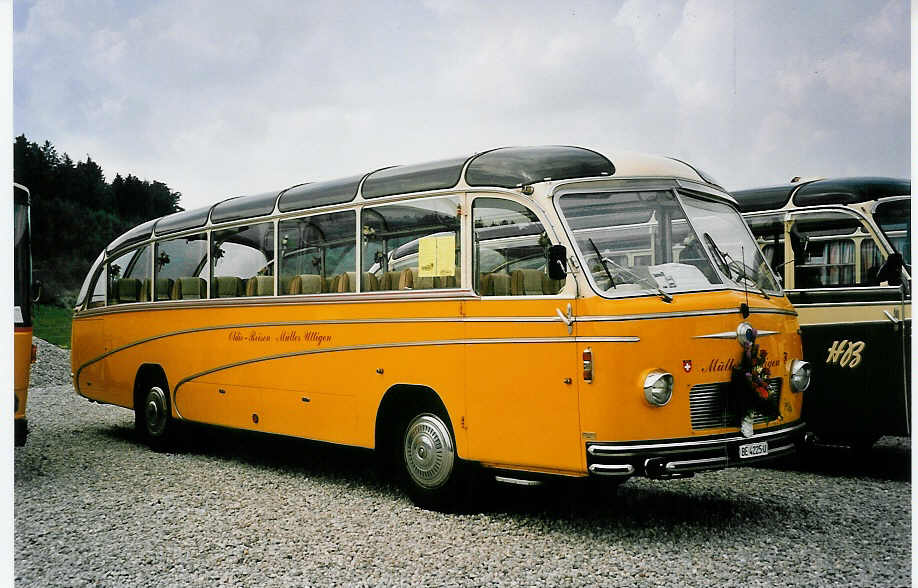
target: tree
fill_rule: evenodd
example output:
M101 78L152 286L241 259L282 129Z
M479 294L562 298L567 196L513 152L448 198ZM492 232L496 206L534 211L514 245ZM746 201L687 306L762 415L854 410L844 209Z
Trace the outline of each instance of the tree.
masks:
M40 146L21 135L14 139L14 181L28 187L32 196L32 255L36 278L43 281L44 291L60 302L75 296L91 264L106 245L126 230L147 220L183 210L179 203L182 194L171 190L164 182L142 180L130 173L126 176L117 173L110 184L106 180L102 167L87 155L85 161L74 162L67 153L61 155L48 140Z

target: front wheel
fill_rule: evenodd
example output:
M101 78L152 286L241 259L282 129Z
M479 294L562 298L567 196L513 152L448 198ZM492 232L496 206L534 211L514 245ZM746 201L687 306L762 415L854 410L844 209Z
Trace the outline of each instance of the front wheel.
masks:
M165 385L157 383L147 387L141 402L135 405L135 427L140 437L151 447L158 450L167 448L171 443L175 426L172 418L168 392Z
M433 412L423 412L409 419L402 431L402 440L401 463L407 489L409 494L416 505L434 510L444 510L456 508L464 498L463 475L464 465L456 454L454 438L447 418Z

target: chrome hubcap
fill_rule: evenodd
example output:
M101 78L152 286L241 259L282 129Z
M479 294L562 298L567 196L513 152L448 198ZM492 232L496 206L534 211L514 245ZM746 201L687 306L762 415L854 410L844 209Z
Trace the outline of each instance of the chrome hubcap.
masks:
M154 385L148 392L146 398L145 407L146 427L149 434L154 437L161 436L164 432L168 421L167 402L165 392L160 388Z
M406 430L404 440L404 459L407 470L412 480L419 486L429 489L437 488L445 483L449 478L453 468L455 456L452 439L447 426L440 418L431 414L424 414L416 417L410 422Z

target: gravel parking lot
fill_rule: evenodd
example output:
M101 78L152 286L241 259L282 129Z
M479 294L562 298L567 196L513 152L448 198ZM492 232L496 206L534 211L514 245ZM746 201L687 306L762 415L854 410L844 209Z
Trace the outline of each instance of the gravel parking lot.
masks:
M93 404L77 396L70 385L68 352L39 341L39 363L35 366L28 408L30 434L27 446L15 450L15 574L17 586L276 585L670 585L765 586L786 585L901 586L910 584L910 440L884 437L866 460L843 448L818 448L805 458L792 458L772 466L722 471L676 481L631 480L615 491L598 493L580 484L560 484L536 488L500 487L487 493L473 514L449 515L416 509L394 484L374 472L373 453L288 439L196 428L179 452L155 453L133 439L133 413L124 409Z

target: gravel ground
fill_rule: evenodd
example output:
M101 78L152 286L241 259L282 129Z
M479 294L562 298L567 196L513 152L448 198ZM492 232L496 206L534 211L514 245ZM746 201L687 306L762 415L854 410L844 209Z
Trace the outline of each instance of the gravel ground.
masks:
M57 586L252 585L456 585L751 586L806 585L904 586L910 584L910 440L885 437L865 460L842 448L819 448L806 459L793 458L770 467L728 470L675 481L634 480L600 496L581 485L561 484L537 488L499 487L481 500L480 508L472 514L448 515L419 510L390 482L375 475L371 452L273 437L197 428L178 453L154 453L135 441L131 411L93 404L77 396L69 383L69 353L39 340L39 361L34 367L28 410L31 430L27 446L15 450L15 575L17 585Z

